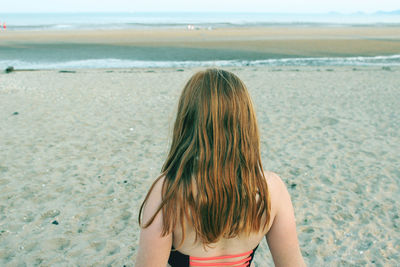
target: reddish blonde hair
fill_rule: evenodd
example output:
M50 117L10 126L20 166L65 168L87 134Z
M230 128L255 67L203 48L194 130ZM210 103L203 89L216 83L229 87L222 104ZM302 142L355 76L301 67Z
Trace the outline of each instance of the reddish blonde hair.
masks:
M268 224L270 217L270 201L268 189L261 161L259 136L256 118L251 99L245 85L237 76L230 72L217 69L208 69L194 74L186 84L180 98L176 120L174 125L172 143L168 156L162 168L162 173L153 184L140 208L139 217L139 224L143 227L147 227L153 222L156 215L161 211L163 215L163 236L172 232L178 223L182 226L182 245L185 235L184 219L191 224L196 233L196 237L205 245L212 244L223 238L231 238L243 233L247 234L258 231ZM141 220L143 208L156 182L164 176L162 190L162 202L153 216L143 226Z

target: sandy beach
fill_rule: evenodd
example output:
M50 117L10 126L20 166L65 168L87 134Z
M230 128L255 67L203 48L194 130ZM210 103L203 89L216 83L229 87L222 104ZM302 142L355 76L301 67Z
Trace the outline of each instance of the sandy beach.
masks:
M133 266L138 243L139 228L137 218L139 206L153 180L159 173L168 149L178 97L186 81L198 69L123 69L20 71L0 75L0 266ZM251 67L229 68L246 83L255 104L261 135L262 157L264 168L278 173L287 184L295 209L300 246L308 266L395 266L400 262L399 209L400 181L399 163L400 139L400 67L376 67ZM272 266L272 259L264 240L256 255L256 266ZM0 37L2 45L20 34L20 42L28 42L29 33L8 33ZM388 53L400 49L400 42L371 38L370 42L390 42L393 46ZM396 35L399 39L398 29L389 29L387 35ZM369 54L376 47L369 47L367 39L364 52ZM192 32L197 36L201 38L202 32ZM329 48L342 53L333 45Z
M210 53L217 55L224 54L235 55L235 58L257 58L305 57L340 56L376 56L400 54L400 27L396 26L388 27L371 26L319 27L275 27L225 28L192 30L178 29L149 29L107 30L51 31L8 31L0 33L0 55L5 58L13 53L22 55L31 49L44 48L48 54L58 52L57 48L68 46L78 46L85 47L89 45L99 47L108 54L110 49L124 49L131 52L133 48L152 48L151 52L156 54L158 59L163 58L172 49L180 49L178 54L183 54L185 49L200 49L201 54ZM125 52L125 57L129 58L129 52Z

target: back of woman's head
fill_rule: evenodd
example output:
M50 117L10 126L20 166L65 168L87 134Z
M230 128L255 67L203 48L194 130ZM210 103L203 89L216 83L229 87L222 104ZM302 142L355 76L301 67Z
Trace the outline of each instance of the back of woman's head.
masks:
M184 220L190 223L196 232L196 236L205 244L215 243L221 238L231 238L243 233L248 234L265 226L269 218L269 197L260 157L259 137L257 123L252 103L245 85L237 76L230 72L217 69L208 69L193 75L184 88L179 101L177 115L174 127L171 148L160 177L165 177L163 188L163 200L158 211L163 210L163 235L173 231L176 224L180 222L184 235L185 227ZM145 226L151 225L156 213ZM266 216L266 220L262 220L262 216Z

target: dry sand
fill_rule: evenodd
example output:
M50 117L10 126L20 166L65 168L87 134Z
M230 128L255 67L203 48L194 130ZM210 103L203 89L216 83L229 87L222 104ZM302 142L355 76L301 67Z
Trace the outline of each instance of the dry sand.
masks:
M0 32L0 46L19 47L35 44L86 44L151 47L156 46L192 48L226 49L257 52L275 55L316 57L323 56L370 56L400 54L400 27L396 26L390 27L352 27L263 27L241 28L220 28L212 30L203 29L190 31L182 29L154 29L144 30L140 29L118 30L98 30L62 31L14 31Z
M0 266L66 266L133 265L137 248L139 229L137 221L138 209L152 181L158 174L167 152L177 99L185 82L197 70L155 69L116 69L112 70L78 70L74 73L61 73L55 70L49 71L17 72L0 75ZM254 100L261 132L262 157L265 169L277 172L287 184L294 204L299 238L302 252L309 266L395 266L400 262L399 207L400 185L399 157L400 145L400 68L362 67L324 67L250 68L230 68L245 81ZM272 266L272 261L265 240L256 254L256 266Z

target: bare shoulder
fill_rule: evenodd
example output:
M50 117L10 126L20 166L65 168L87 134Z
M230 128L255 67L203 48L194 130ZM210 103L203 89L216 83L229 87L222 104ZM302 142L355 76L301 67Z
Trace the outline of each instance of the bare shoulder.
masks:
M157 198L161 198L162 188L164 183L165 177L166 176L161 176L154 180L154 181L151 188L150 187L150 191L149 189L150 194L154 195L153 197Z
M165 178L163 175L162 177L158 177L153 183L150 189L149 190L145 203L143 211L143 222L146 223L148 219L150 219L153 213L154 214L155 213L162 201L162 189Z
M267 183L269 196L270 198L270 212L269 216L270 219L269 224L266 230L266 232L268 232L272 225L278 212L279 208L279 196L281 195L283 183L279 175L273 172L265 171L264 174Z
M282 192L282 190L285 190L286 188L286 187L279 175L273 172L265 171L264 174L267 182L269 193L270 191L271 198L275 195L276 195Z

